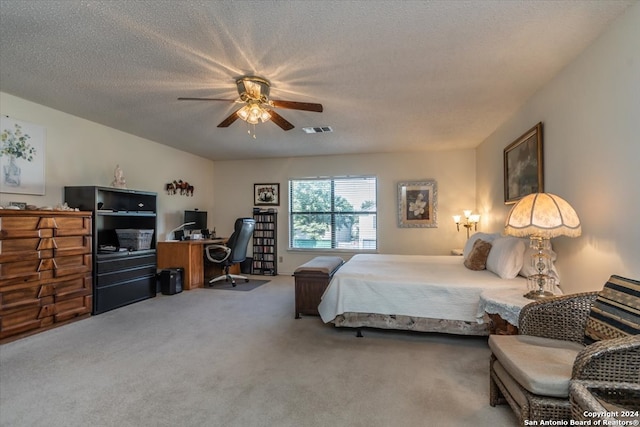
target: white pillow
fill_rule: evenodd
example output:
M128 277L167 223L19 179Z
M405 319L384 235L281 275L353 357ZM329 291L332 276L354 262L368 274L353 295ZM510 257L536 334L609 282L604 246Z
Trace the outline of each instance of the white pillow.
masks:
M519 273L520 276L526 277L539 273L535 267L532 262L532 255L538 252L529 246L529 239L523 239L525 246L525 251L523 257L523 265ZM556 285L560 283L559 276L554 263L557 259L557 255L551 247L550 251L551 259L550 266L548 274L555 279Z
M491 243L494 239L500 236L500 233L496 233L490 234L481 232L477 232L471 236L466 243L463 252L463 260L467 259L472 250L476 240L481 239L484 241Z
M487 258L486 269L493 272L503 279L511 279L515 278L523 267L523 258L525 250L525 244L521 239L514 237L500 237L493 240L491 249Z

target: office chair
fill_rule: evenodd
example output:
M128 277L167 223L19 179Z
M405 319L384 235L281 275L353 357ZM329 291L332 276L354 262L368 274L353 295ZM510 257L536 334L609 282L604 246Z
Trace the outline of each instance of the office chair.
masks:
M223 268L224 274L210 280L209 283L213 283L222 280L231 281L233 288L236 284L235 279L244 279L246 283L250 280L246 277L229 273L229 268L233 265L242 262L246 259L247 248L255 227L255 220L250 218L237 218L234 225L234 230L226 245L208 245L205 249L208 260L214 263L221 264Z

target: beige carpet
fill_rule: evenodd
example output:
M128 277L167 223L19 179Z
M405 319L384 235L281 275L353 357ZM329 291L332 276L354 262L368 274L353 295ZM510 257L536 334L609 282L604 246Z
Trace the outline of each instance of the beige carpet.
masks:
M517 426L516 418L507 406L491 408L488 403L488 350L485 338L366 330L364 338L355 338L353 331L326 326L315 316L294 320L293 277L279 276L250 292L227 292L200 289L147 300L27 338L0 346L0 426L431 426Z

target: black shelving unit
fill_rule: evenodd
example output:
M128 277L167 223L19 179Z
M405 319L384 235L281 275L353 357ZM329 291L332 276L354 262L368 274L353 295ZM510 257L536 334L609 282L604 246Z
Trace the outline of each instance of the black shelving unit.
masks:
M256 222L253 237L253 251L252 274L259 275L277 275L277 213L273 212L261 212L259 213L254 213L253 217Z
M65 202L71 207L93 212L93 306L93 314L99 314L116 308L156 296L156 271L157 193L134 190L95 186L69 186L64 188ZM149 249L134 250L120 249L116 229L133 229L154 230Z

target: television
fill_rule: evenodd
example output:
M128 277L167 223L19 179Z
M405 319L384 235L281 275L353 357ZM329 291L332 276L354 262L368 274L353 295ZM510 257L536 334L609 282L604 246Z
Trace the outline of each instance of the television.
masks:
M191 210L184 210L184 223L193 222L195 223L184 227L185 230L207 230L207 211Z

